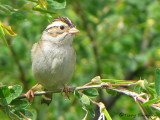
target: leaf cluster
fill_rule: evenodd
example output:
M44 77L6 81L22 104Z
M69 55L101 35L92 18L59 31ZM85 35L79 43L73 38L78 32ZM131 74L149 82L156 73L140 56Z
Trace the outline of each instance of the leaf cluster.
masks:
M22 87L19 85L16 85L12 86L0 86L0 105L2 110L7 114L10 119L24 119L28 120L29 119L33 119L34 114L29 110L26 109L26 108L29 104L27 100L21 99L15 99L21 94L22 90Z

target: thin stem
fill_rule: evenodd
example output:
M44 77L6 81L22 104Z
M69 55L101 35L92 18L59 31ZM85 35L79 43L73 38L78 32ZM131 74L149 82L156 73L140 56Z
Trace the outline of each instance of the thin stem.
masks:
M141 105L137 99L138 98L134 97L135 101L138 105L139 106L142 113L145 119L148 120L147 116L146 116L144 111Z
M136 98L137 100L142 103L147 102L147 99L145 99L142 97L139 96L141 95L137 93L132 91L127 90L123 88L119 88L109 87L111 85L107 83L103 83L96 85L82 86L69 88L69 92L73 92L72 93L76 90L80 91L78 90L90 89L94 88L101 89L109 89L117 92L120 93L130 96L133 98L137 97ZM34 92L34 96L39 96L50 93L61 93L62 89L56 89L58 90L48 91L38 91ZM160 106L157 104L151 104L150 106L154 108L155 109L159 110L160 112ZM20 95L19 97L16 98L19 99L26 98L26 97L25 93L24 95Z

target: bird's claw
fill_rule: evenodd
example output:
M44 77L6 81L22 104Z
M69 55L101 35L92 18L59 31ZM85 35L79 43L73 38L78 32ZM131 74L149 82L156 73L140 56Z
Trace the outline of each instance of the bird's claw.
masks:
M34 96L34 92L32 88L25 94L28 101L31 102L33 101Z
M65 94L65 99L70 99L69 96L69 87L68 87L64 85L62 89L61 93L64 92Z
M41 84L38 83L34 86L25 94L28 101L31 102L32 102L35 95L34 94L34 89L39 85Z

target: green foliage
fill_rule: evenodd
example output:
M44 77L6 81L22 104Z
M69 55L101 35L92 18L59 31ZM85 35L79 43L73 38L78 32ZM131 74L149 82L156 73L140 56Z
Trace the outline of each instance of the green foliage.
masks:
M81 98L82 103L85 105L90 105L90 101L88 97L89 96L83 95Z
M117 94L118 93L112 90L107 89L106 91L107 93L113 95L111 96L116 96Z
M97 90L95 89L89 89L87 90L83 90L82 92L86 95L91 97L95 97L99 95Z
M43 12L41 13L45 13L54 14L56 12L52 12L56 10L56 9L60 9L65 8L66 4L66 1L64 0L37 0L39 1L35 3L37 3L37 5L33 7L33 10Z
M64 0L47 0L47 1L49 5L48 4L48 8L53 9L60 9L65 8L66 4L66 1Z
M78 86L86 84L92 79L91 83L95 84L108 83L110 87L114 87L120 89L119 85L133 84L136 81L130 81L133 80L146 79L145 82L140 82L135 85L125 88L131 91L141 94L142 92L148 94L149 100L142 105L149 106L153 103L158 103L160 92L159 78L160 56L160 25L159 21L160 17L160 2L156 0L151 1L147 0L140 1L138 0L115 0L111 1L107 0L78 0L74 1L58 0L1 0L0 4L0 79L1 77L0 85L3 84L0 88L0 108L3 108L0 113L1 119L8 119L5 113L12 118L30 118L42 120L57 119L83 119L86 111L87 115L86 119L96 116L94 111L96 110L95 106L90 100L90 98L100 102L99 97L105 102L110 96L109 94L116 95L116 92L111 90L101 91L103 93L98 93L96 89L84 90L81 95L78 91L74 91L77 98L71 95L70 100L63 100L64 96L54 94L53 101L49 107L45 105L40 104L41 97L36 97L31 105L25 100L16 99L22 92L22 85L23 87L23 94L36 83L36 81L32 74L30 51L33 44L39 40L42 32L45 28L55 17L62 16L67 16L72 20L80 31L76 36L73 44L75 48L77 56L77 60L76 69L72 81L67 84L70 86ZM125 120L129 118L118 116L121 112L128 114L133 114L137 115L140 111L137 105L130 98L123 96L116 100L116 103L109 108L109 113L113 119ZM152 115L158 116L157 111L145 109ZM98 78L91 79L98 75L103 79ZM155 68L158 68L154 74ZM105 103L106 106L111 103ZM134 119L143 119L142 117ZM8 47L4 46L5 43ZM14 85L11 87L7 86Z
M30 111L25 108L29 105L29 104L27 100L25 100L15 99L21 94L22 90L22 87L18 85L13 85L15 86L1 86L0 89L0 106L2 106L4 111L5 111L9 118L14 119L18 119L16 118L21 119L33 119L34 114Z
M9 96L10 94L9 88L7 86L4 86L0 87L0 98L4 98Z
M3 28L2 30L2 26L0 26L0 37L7 46L8 46L7 41L5 38Z
M149 94L153 97L155 94L155 90L154 89L150 87L149 82L148 84L147 80L145 80L144 83L145 88Z
M160 96L160 69L158 69L160 68L156 69L155 76L155 88L157 96Z
M134 91L138 93L139 95L143 89L140 85L136 85L134 89Z
M93 110L93 105L90 101L88 96L86 95L82 95L82 97L80 99L83 105L83 107L84 111L85 109L87 116L89 112L89 116L91 116L93 118L95 115L94 108Z
M85 107L88 112L90 117L91 116L93 119L95 116L95 112L93 108L94 108L92 103L91 105L85 106Z
M159 98L155 98L157 99L153 99L148 101L141 105L146 106L147 106L152 104L159 100Z

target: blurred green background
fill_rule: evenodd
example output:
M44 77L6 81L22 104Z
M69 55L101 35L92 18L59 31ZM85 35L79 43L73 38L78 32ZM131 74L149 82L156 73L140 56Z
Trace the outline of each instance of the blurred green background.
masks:
M73 44L77 54L76 70L72 79L67 85L73 87L83 85L89 82L93 77L98 76L105 78L133 80L146 79L152 83L154 80L154 74L155 68L160 67L160 1L156 0L87 0L67 0L69 1L60 0L59 2L64 5L66 2L66 7L63 9L56 9L49 5L52 0L48 0L48 9L45 11L36 9L37 4L37 0L0 0L0 20L3 24L12 26L13 31L18 35L14 36L6 36L6 38L10 44L10 48L6 47L1 40L0 43L0 83L6 85L11 85L18 84L24 86L24 93L37 83L32 74L31 61L31 49L33 44L39 40L42 32L49 23L55 18L59 16L67 16L72 20L80 31L76 36ZM28 108L37 114L37 120L78 120L83 119L85 113L79 100L71 94L70 100L65 100L61 94L54 94L54 100L50 106L40 104L41 97L36 97L30 107ZM128 114L137 114L141 113L137 104L130 97L123 95L118 95L114 97L110 96L104 91L100 91L100 96L95 100L104 102L109 113L114 120L134 119L130 117L125 117L118 115L122 112ZM1 119L9 120L9 119L1 110L0 113ZM99 112L95 105L96 115L95 120L99 113ZM136 120L143 120L143 117L136 117ZM88 117L89 120L94 118Z

